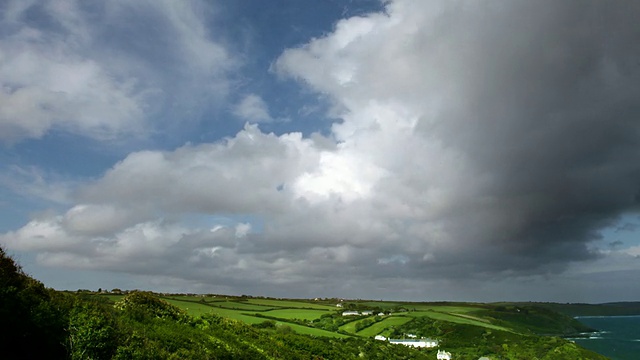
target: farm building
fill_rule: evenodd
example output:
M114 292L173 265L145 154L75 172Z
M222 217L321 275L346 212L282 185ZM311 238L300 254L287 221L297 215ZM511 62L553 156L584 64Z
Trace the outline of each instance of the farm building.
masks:
M412 347L419 348L430 348L438 346L438 342L437 340L425 338L426 339L389 339L389 342L393 344L399 344Z
M361 314L357 311L344 311L343 313L342 311L342 316L357 316Z
M443 350L438 350L437 357L438 360L451 360L451 353L447 352Z

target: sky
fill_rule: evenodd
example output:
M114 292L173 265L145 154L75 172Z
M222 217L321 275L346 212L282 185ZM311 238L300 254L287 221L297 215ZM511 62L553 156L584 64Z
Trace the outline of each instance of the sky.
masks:
M89 0L7 0L0 2L0 243L33 277L56 289L142 289L151 291L308 298L327 297L423 301L541 301L593 303L640 300L640 22L640 1L338 0Z

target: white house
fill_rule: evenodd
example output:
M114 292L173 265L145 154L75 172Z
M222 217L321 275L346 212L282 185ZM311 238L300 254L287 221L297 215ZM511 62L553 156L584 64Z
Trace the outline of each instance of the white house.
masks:
M343 306L343 304L339 303L335 305L337 306L336 307L342 308Z
M373 311L367 310L366 311L362 311L361 314L364 315L372 315L373 313Z
M342 316L357 316L361 314L357 311L344 311L343 313L342 311Z
M399 344L412 347L419 348L429 348L438 346L438 341L431 339L389 339L389 342L393 344Z
M438 340L427 338L420 339L425 342L427 348L437 347L439 344Z
M438 350L437 357L438 360L451 360L451 353L447 352L443 350Z
M384 336L380 335L377 335L373 338L376 340L386 341L388 339Z

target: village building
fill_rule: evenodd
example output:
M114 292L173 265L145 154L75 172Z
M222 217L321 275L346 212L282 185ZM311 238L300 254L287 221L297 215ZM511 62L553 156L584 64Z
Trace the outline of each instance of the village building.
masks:
M443 350L438 350L437 357L438 360L451 360L451 353Z
M422 339L388 339L390 343L395 344L399 344L412 347L419 348L430 348L438 346L438 341L433 339L424 338Z
M344 311L343 313L342 311L342 316L357 316L361 314L357 311Z

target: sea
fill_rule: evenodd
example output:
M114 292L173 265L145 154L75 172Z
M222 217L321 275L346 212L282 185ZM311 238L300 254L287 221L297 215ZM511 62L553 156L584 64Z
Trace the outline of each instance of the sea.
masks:
M636 360L640 359L640 315L634 316L584 316L576 317L577 320L586 325L598 330L598 332L589 334L582 338L575 338L571 339L583 347L606 356L613 360Z

